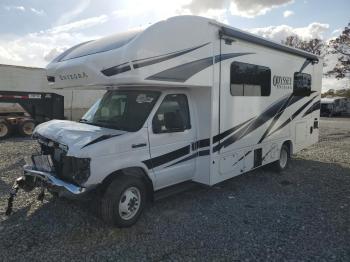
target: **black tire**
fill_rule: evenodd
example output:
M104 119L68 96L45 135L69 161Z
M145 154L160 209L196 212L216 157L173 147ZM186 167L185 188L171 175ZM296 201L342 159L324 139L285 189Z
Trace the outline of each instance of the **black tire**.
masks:
M280 151L280 155L278 160L273 163L273 169L277 172L281 172L289 167L290 159L290 151L289 147L285 144L283 144Z
M142 212L145 206L147 198L146 187L143 181L136 177L124 175L118 175L109 185L106 190L101 200L99 209L100 209L100 214L102 218L106 223L119 227L129 227L136 223ZM130 203L138 203L138 210L135 212L133 216L127 219L122 217L120 209L120 205L123 201L122 200L126 201L125 198L125 192L129 192L137 189L139 192L139 203L137 200L136 194L130 200L128 203L128 207L130 208ZM128 212L124 212L125 217L127 213ZM133 207L135 206L131 206L131 211Z
M4 121L0 121L0 140L3 139L8 138L11 133L10 125L8 124Z
M19 130L20 135L25 136L31 136L35 127L35 123L31 120L24 120L24 121L20 123L18 127L18 132Z

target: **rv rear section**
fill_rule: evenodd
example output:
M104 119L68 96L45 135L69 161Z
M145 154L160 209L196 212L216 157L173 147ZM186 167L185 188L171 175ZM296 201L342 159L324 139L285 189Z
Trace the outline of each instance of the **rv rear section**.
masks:
M68 50L53 61L47 68L48 79L53 88L104 88L108 91L84 116L79 122L53 120L40 125L35 129L34 136L41 145L41 153L32 157L32 162L25 166L21 185L39 186L60 193L69 193L78 196L92 193L96 196L101 216L106 221L118 226L129 226L135 223L141 214L146 202L153 199L156 193L187 182L204 184L210 186L268 164L280 172L288 167L291 155L317 142L320 102L322 63L317 56L258 37L205 18L190 16L172 18L158 23L141 32L130 32L81 44ZM161 38L163 43L154 41Z

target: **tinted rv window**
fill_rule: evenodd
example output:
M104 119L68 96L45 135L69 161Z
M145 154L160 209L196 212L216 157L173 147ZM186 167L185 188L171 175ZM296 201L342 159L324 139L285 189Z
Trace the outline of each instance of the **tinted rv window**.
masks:
M297 95L310 95L311 89L311 76L310 74L295 72L294 74L293 93Z
M230 91L232 96L269 96L271 91L271 71L268 67L251 64L244 63L240 62L233 62L231 65L231 71L230 78L231 76L230 85Z

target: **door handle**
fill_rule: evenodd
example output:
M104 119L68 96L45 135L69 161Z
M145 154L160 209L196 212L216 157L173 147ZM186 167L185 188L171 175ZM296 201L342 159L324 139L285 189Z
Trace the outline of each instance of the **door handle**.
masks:
M139 144L132 144L132 148L138 148L147 146L147 144L145 143L141 143Z

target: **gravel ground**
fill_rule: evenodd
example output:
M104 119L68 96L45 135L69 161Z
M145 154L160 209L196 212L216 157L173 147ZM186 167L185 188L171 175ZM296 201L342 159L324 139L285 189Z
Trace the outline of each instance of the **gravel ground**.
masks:
M150 260L154 261L173 260L227 261L238 260L285 260L350 261L350 120L342 119L323 119L320 126L321 142L303 151L294 157L290 168L282 174L273 173L266 168L251 172L224 182L214 187L197 187L187 192L158 201L149 207L136 225L127 229L119 229L106 226L89 212L88 208L77 202L53 198L47 194L43 203L36 200L38 190L29 193L20 192L14 203L14 213L9 217L4 216L8 192L13 182L21 173L22 159L37 149L36 143L28 139L15 138L0 143L0 261L17 260L61 261L82 260Z

